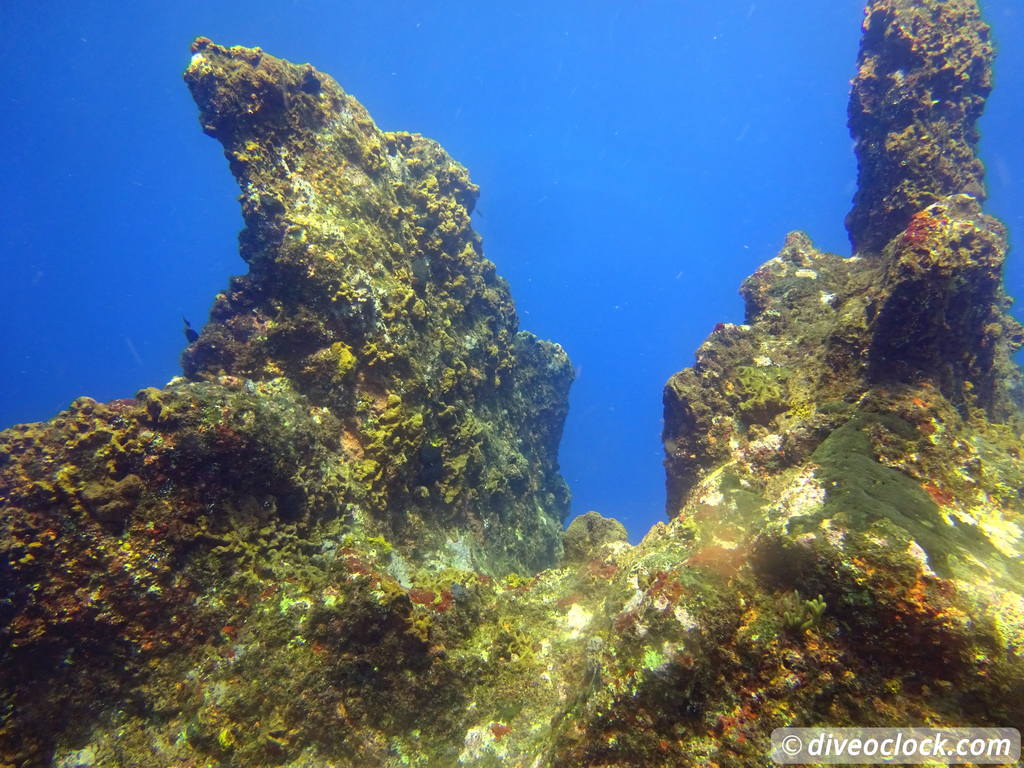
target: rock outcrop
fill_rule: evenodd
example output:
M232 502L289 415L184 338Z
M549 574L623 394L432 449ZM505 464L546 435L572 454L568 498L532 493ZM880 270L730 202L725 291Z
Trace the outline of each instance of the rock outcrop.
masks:
M455 567L484 579L549 567L559 559L568 495L556 458L573 370L562 348L519 330L507 285L484 256L469 219L478 192L466 173L437 144L418 135L380 132L360 104L324 74L247 48L226 48L198 39L185 78L199 107L203 130L220 140L242 192L241 254L251 269L216 296L209 323L183 353L184 378L104 405L83 397L49 423L22 425L0 433L0 608L5 711L0 731L0 764L41 765L54 735L87 727L97 703L117 698L151 661L174 649L193 649L242 622L246 607L272 585L309 581L308 571L344 562L345 579L358 579L376 555L386 560L391 587L412 610L401 584ZM372 646L380 631L368 616L365 641Z
M864 689L875 714L834 702L829 711L801 708L797 719L804 723L871 723L886 706L901 710L890 722L1010 722L1012 709L1024 706L1024 498L1021 493L1024 387L1012 355L1024 345L1024 331L1010 315L1001 280L1007 245L1005 227L980 211L982 165L975 155L975 123L989 89L991 50L975 2L934 3L874 0L866 11L859 72L851 93L850 122L860 164L860 187L847 225L857 253L850 259L820 252L803 233L790 233L782 250L742 285L747 315L744 324L720 324L698 350L696 365L673 376L665 388L665 440L669 514L727 561L748 564L760 590L777 590L779 602L797 593L811 622L819 599L827 606L821 617L837 623L829 642L850 642L847 659L874 659L899 695L882 699ZM859 685L872 676L854 663Z
M554 563L559 526L568 506L568 491L557 471L557 453L573 369L561 348L520 331L507 285L484 255L469 220L478 192L465 171L434 142L414 134L380 132L361 105L324 74L274 58L257 49L225 48L200 38L184 77L199 107L203 130L220 141L240 188L245 227L240 237L241 254L251 269L216 297L209 324L183 354L184 374L193 381L232 376L260 383L282 378L336 421L343 491L335 494L340 513L367 516L407 555L448 561L453 548L484 570L536 569Z
M1010 302L1002 290L1002 270L1007 248L1005 226L980 211L982 165L975 155L976 127L991 82L989 34L973 0L950 3L873 0L866 9L858 72L850 94L850 130L856 140L861 183L847 225L857 253L850 260L817 251L803 233L790 234L782 251L742 285L747 320L743 325L720 324L700 349L696 366L672 377L665 391L665 430L670 514L680 510L701 478L733 457L750 440L777 442L776 467L805 461L824 435L844 418L828 418L823 405L860 402L874 391L925 387L966 417L980 412L996 423L1018 419L1024 399L1020 371L1011 357L1024 343L1024 329L1007 313ZM929 140L904 136L904 130L928 132Z

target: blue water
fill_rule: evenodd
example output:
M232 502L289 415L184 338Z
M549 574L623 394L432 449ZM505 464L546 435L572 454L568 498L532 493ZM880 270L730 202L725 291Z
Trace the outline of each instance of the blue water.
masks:
M523 327L564 344L578 369L562 453L562 467L574 493L574 512L596 509L624 520L635 540L665 513L660 437L661 387L669 375L692 362L694 350L717 321L741 321L739 282L779 248L788 229L805 229L823 249L849 252L843 222L855 184L855 166L845 122L848 81L853 76L863 2L859 0L716 0L529 0L507 3L291 0L219 3L193 0L110 3L67 0L43 3L8 0L0 9L0 53L5 69L0 128L0 224L4 330L0 356L0 425L48 418L79 394L110 400L177 375L182 313L199 326L228 275L245 271L234 242L241 223L234 184L217 143L201 134L191 100L180 78L193 36L205 35L222 44L258 45L275 55L315 64L363 102L383 129L417 131L440 141L483 188L475 224L485 239L485 251L511 283ZM982 124L984 158L989 167L990 211L1024 233L1024 142L1024 11L1019 0L990 0L984 5L1000 46L996 90ZM1007 276L1009 293L1024 296L1024 260L1015 252Z

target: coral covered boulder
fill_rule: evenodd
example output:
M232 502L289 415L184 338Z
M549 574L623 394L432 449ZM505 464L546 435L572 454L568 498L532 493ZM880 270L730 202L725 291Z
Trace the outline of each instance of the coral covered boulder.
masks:
M573 519L563 534L564 553L567 561L583 561L600 557L604 550L615 545L626 543L629 537L624 526L615 519L605 517L594 511L590 511Z

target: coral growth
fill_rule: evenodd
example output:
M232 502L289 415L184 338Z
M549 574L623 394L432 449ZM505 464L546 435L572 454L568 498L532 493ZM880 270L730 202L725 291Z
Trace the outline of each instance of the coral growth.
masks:
M454 539L476 565L492 571L544 567L557 556L557 531L569 499L557 469L556 456L572 372L562 348L520 332L507 286L484 255L469 220L478 192L465 171L435 143L417 135L380 132L362 106L327 76L309 67L290 64L256 49L222 47L200 37L184 77L199 107L202 129L220 141L242 191L241 203L246 226L240 237L241 253L251 270L216 297L209 324L183 354L184 372L194 381L229 375L260 382L282 378L341 423L346 460L345 494L409 556L444 558Z

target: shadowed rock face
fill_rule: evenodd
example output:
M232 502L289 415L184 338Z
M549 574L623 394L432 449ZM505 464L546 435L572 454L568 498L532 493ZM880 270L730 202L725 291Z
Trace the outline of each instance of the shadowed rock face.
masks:
M989 38L989 28L982 20L975 0L872 0L866 8L857 74L853 81L849 106L849 126L854 140L859 169L858 190L846 222L854 252L875 255L910 222L912 216L945 196L962 193L984 200L983 166L976 156L978 137L976 124L990 90L993 51Z
M880 277L880 289L869 309L868 381L874 383L929 382L963 412L978 406L999 422L1015 416L1022 401L1019 372L1010 357L1024 342L1021 326L1006 312L1010 304L1002 289L1002 274L1007 248L1005 227L998 220L982 214L977 200L965 194L940 200L914 215L905 229L883 251L884 271Z

